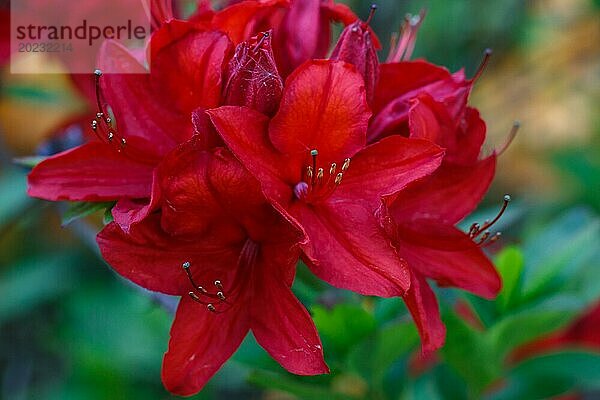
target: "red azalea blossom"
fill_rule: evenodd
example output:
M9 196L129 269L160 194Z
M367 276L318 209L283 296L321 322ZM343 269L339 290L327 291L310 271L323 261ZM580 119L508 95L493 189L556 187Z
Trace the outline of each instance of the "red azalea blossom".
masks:
M489 187L495 171L495 155L479 160L482 145L485 139L486 128L477 111L466 106L473 81L465 79L463 72L451 74L446 70L424 62L396 62L379 65L374 55L375 45L368 40L369 33L364 24L359 21L345 29L332 57L345 59L359 68L368 87L378 82L371 100L374 115L369 124L367 139L369 143L378 143L397 136L428 140L445 149L444 162L433 174L386 198L386 211L381 215L382 223L399 254L408 263L411 286L404 299L417 324L422 338L424 351L429 352L441 347L445 338L445 328L441 320L436 298L425 278L433 278L441 284L459 287L487 298L493 298L501 288L500 278L489 260L474 240L485 241L488 234L478 231L469 236L453 226L474 210ZM421 16L415 25L409 20L395 52L410 57ZM357 37L350 42L344 35ZM372 71L375 66L379 70L378 75ZM481 73L485 61L476 76Z
M163 382L172 393L190 395L199 391L210 378L233 353L250 329L259 343L286 369L296 374L309 375L329 372L323 358L320 340L309 314L290 290L299 253L298 243L303 237L264 200L258 184L226 149L205 151L198 140L194 139L174 150L163 162L157 174L165 203L162 214L153 214L126 234L116 223L109 224L97 237L104 259L122 275L148 289L182 297L171 331L171 340L163 364Z
M376 215L381 203L381 196L394 193L412 181L430 173L438 167L442 152L438 147L426 141L410 140L397 136L391 137L371 146L366 146L366 129L370 114L365 99L364 83L361 76L347 63L321 60L306 63L287 79L279 111L270 122L264 115L242 107L224 107L209 111L212 120L230 149L259 180L266 195L277 208L306 232L310 242L303 246L305 260L316 275L336 286L371 295L392 296L404 294L410 285L408 269L380 228Z
M289 371L299 374L327 373L318 336L308 313L290 291L299 255L316 275L333 285L367 295L402 296L415 320L427 353L443 345L445 330L428 278L490 298L496 295L502 283L481 247L492 239L483 227L475 226L466 234L454 226L476 207L488 189L495 172L496 154L480 159L486 128L476 109L466 106L473 80L423 61L395 62L410 57L420 20L405 30L390 56L391 63L379 65L375 50L380 46L371 29L346 7L329 0L238 0L216 13L202 0L192 22L174 20L169 0L154 1L149 75L135 55L113 42L106 43L100 55L100 69L115 63L137 74L96 76L98 114L92 125L99 139L43 161L29 175L29 194L50 200L118 201L112 212L115 218L97 237L105 260L123 276L148 289L182 296L163 367L163 380L170 391L184 395L197 393L237 348L250 329L260 344ZM347 25L329 60L311 60L325 57L330 45L330 24L334 19Z
M192 136L191 111L199 108L217 107L221 100L222 73L227 56L231 51L231 44L224 34L214 31L198 31L191 24L174 20L160 27L152 36L151 73L146 73L145 68L132 53L114 42L106 42L99 55L100 69L116 62L125 70L140 73L122 74L108 74L99 79L101 89L98 93L98 116L91 124L100 139L52 157L40 163L29 175L29 195L50 200L93 201L119 201L113 212L116 220L125 226L138 221L151 210L149 199L157 194L153 182L154 170L162 158L174 147Z
M435 296L424 277L435 279L440 285L459 287L486 298L495 298L501 287L501 280L494 267L481 248L488 240L494 240L483 228L469 236L453 226L475 209L488 189L495 172L496 156L492 155L480 161L479 156L485 136L486 128L477 111L466 106L466 97L459 118L454 117L442 103L434 100L431 95L424 93L410 101L411 108L408 113L410 138L427 138L445 148L446 152L442 165L430 176L421 181L410 185L404 190L386 199L388 214L384 224L411 268L414 283L405 300L416 322L423 339L423 350L433 351L443 344L446 330L441 321Z

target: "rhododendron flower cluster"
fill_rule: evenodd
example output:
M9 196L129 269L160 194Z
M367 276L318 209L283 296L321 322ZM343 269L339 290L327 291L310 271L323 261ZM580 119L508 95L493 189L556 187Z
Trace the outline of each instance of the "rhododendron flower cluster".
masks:
M297 262L302 259L315 275L334 286L372 296L403 298L421 334L424 352L442 347L446 333L429 279L492 299L501 288L500 278L481 248L499 238L487 231L496 220L474 225L465 234L455 226L479 204L494 176L497 153L481 156L487 129L477 110L466 105L474 80L424 61L409 61L420 20L410 19L392 48L386 64L378 61L379 42L366 21L359 20L347 7L328 0L246 0L214 12L204 1L189 21L175 19L167 1L154 2L153 31L145 61L116 42L106 42L99 55L95 74L97 106L88 143L44 160L29 174L29 194L42 199L113 203L112 220L96 237L103 257L119 274L150 290L181 296L163 366L163 382L170 391L186 396L200 391L251 330L260 345L289 372L306 375L328 373L321 342L308 312L291 291ZM338 21L347 25L336 44L331 43L331 23ZM132 74L102 74L103 69L116 64Z

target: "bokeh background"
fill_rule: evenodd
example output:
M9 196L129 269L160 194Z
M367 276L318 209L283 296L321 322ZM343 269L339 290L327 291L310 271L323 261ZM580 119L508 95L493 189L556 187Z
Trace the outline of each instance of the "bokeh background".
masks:
M503 232L502 245L491 250L505 281L505 290L495 302L483 301L453 290L438 290L449 332L446 347L433 357L421 358L417 334L401 301L364 298L326 286L312 278L305 268L300 267L294 290L312 312L324 342L326 358L334 373L328 377L301 378L284 373L250 338L196 399L485 399L600 398L600 318L594 308L600 297L600 6L599 0L428 0L378 0L379 9L371 25L385 44L407 14L428 8L413 58L425 57L454 71L463 68L472 76L488 46L495 51L488 68L476 85L470 104L479 108L488 124L488 151L502 146L515 119L522 122L520 134L499 160L498 175L490 192L473 220L481 220L497 211L504 193L510 193L514 200L498 226ZM160 367L176 300L155 296L120 279L99 258L94 239L102 220L101 214L70 222L72 209L26 197L27 161L15 162L15 158L50 154L78 143L84 133L71 123L92 115L88 104L68 75L45 73L65 70L52 58L20 56L14 61L37 66L40 75L11 75L7 66L0 69L0 399L169 399L160 382ZM364 18L368 13L370 1L346 1ZM6 35L5 20L0 29Z

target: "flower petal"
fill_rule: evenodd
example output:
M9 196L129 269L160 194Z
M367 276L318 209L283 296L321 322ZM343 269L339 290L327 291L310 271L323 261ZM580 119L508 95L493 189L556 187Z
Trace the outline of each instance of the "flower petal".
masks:
M266 195L279 204L286 205L291 201L293 195L292 188L301 166L299 160L295 163L276 150L269 141L267 134L268 117L254 110L245 107L227 106L207 111L217 130L233 153L244 165L261 183L262 188Z
M202 306L184 296L181 301L172 327L169 348L164 358L162 372L162 379L165 386L170 392L183 396L188 396L199 392L209 380L231 356L239 346L249 330L249 314L242 308L233 308L222 313L218 314L211 313Z
M107 71L125 71L129 73L105 73L100 80L103 98L113 111L119 134L127 139L129 149L134 149L137 157L146 157L157 162L165 154L176 145L177 139L173 136L175 131L179 134L185 131L184 126L189 123L189 118L185 118L173 111L165 108L154 95L150 86L150 75L144 67L125 47L114 41L106 41L102 46L99 52L99 69Z
M174 20L165 25L153 35L150 49L152 54L150 72L152 76L151 85L155 96L165 104L175 108L182 113L188 114L198 107L211 108L219 105L221 94L222 76L226 58L233 50L232 44L224 33L216 31L198 31L193 29L193 25L182 21Z
M300 203L289 212L302 224L310 240L304 248L307 264L317 276L334 286L354 291L361 294L388 297L403 295L410 285L409 274L405 261L400 258L379 225L372 209L365 209L363 204L350 200L339 200L333 208L327 202L311 208Z
M442 149L428 141L404 138L399 136L392 136L383 139L379 142L367 147L351 159L350 167L344 174L341 183L328 201L334 203L341 199L351 199L357 202L362 202L373 210L377 209L380 205L382 196L397 192L412 182L430 174L441 164L444 153Z
M255 268L254 295L252 303L252 331L258 342L277 361L290 372L301 375L313 375L330 372L324 360L322 345L313 322L308 312L291 291L290 287L299 251L290 251L290 243L282 243L277 245L263 246L261 257L261 264Z
M396 221L405 221L415 219L437 219L447 224L454 225L475 209L489 188L495 172L496 156L492 155L472 166L460 166L444 163L435 173L419 182L414 182L405 189L386 200L389 205L390 213Z
M429 94L423 94L412 100L409 115L410 137L427 139L445 148L446 152L445 160L450 163L462 165L471 165L477 162L485 139L486 131L485 122L481 119L477 110L469 107L462 109L458 115L452 115L447 106L446 102L437 102Z
M447 69L421 60L395 63L386 63L380 65L380 78L379 83L376 88L375 97L373 104L375 114L379 113L388 103L397 98L406 94L413 93L430 84L450 78L451 74Z
M162 225L165 230L174 235L202 234L215 224L223 224L229 222L235 224L243 220L248 214L252 214L266 202L260 189L260 185L229 151L221 148L210 151L203 150L201 138L194 138L180 146L168 155L160 166L158 174L162 193L165 203L162 209Z
M240 248L236 244L222 239L217 235L208 235L187 241L177 240L163 231L160 226L160 215L154 214L135 226L127 234L114 222L106 226L97 236L97 240L101 253L108 264L124 277L147 289L173 295L179 295L186 294L191 288L190 283L182 268L183 262L189 262L197 270L214 270L221 271L225 268L231 269L237 265ZM243 232L239 232L239 242L244 236Z
M443 346L445 339L446 329L441 319L438 303L434 293L425 279L419 273L411 273L411 287L407 294L403 298L418 328L422 343L422 349L424 353L429 353Z
M374 105L375 115L370 124L367 139L371 143L390 134L405 133L410 108L409 104L410 100L422 94L429 94L434 100L445 104L448 113L456 119L465 108L472 82L464 80L464 75L460 72L451 75L445 69L423 62L410 63L385 64L381 66L380 77L380 86L376 90ZM418 73L418 66L424 67L422 71ZM415 75L411 80L411 74Z
M108 201L126 197L135 198L148 197L151 191L153 167L130 160L109 145L97 142L92 142L56 155L44 160L33 169L28 177L28 192L30 196L37 197L53 201L65 200L76 201Z
M160 205L161 199L161 194L157 176L157 171L155 168L153 176L150 198L137 199L125 198L119 199L118 201L112 210L112 215L115 222L128 234L132 226L136 225L157 209Z
M304 160L311 149L317 149L325 164L352 156L365 145L365 135L370 114L365 97L364 81L353 66L340 61L317 60L308 62L299 68L287 79L280 107L269 127L269 135L274 147L291 158Z
M216 14L213 20L213 24L216 29L226 33L236 45L243 41L248 39L261 30L267 30L271 28L268 23L269 18L273 16L279 9L282 9L288 5L288 0L265 0L263 1L243 1L225 8Z
M410 228L399 226L399 247L410 268L427 277L434 279L441 285L461 288L484 298L491 299L497 295L501 288L502 282L493 264L484 253L466 234L454 227L431 223L415 223Z

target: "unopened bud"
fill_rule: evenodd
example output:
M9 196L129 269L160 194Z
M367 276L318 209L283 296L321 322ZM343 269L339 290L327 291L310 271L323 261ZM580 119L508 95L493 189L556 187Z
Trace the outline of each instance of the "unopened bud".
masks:
M261 33L253 37L249 41L240 43L237 47L234 55L229 64L224 95L226 104L231 105L246 106L268 115L272 115L277 111L283 90L283 82L277 70L271 46L271 31Z
M354 65L358 71L364 78L367 99L370 103L373 97L379 74L379 64L376 52L376 48L373 40L371 31L367 23L358 20L347 26L342 33L332 53L330 59L344 61Z

